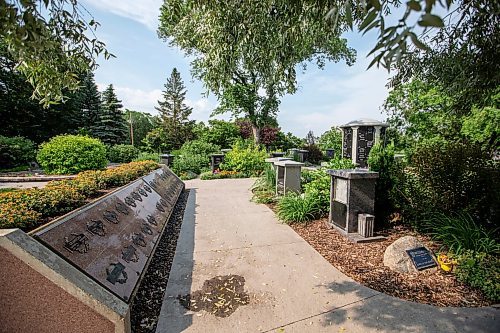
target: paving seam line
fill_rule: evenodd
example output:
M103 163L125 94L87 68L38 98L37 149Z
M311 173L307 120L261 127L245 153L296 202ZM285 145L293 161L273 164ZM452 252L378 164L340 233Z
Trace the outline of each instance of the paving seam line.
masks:
M350 303L348 303L338 307L312 315L281 325L265 331L260 332L263 333L267 333L272 332L281 328L289 326L293 324L326 314L327 314L354 304L362 302L368 299L382 295L384 293L379 293L372 295Z

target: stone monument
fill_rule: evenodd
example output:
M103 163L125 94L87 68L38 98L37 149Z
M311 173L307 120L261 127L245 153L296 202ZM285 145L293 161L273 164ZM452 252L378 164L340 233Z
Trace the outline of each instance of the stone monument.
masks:
M305 164L290 160L278 160L274 162L276 174L276 195L283 195L291 191L291 192L300 193L301 191L301 167Z
M9 305L2 306L1 325L8 325L10 331L27 331L22 324L37 328L37 332L130 332L130 304L153 255L184 185L180 179L167 168L163 167L117 190L55 220L27 234L18 229L0 230L0 258L2 262L2 271L0 275L0 284L10 288L0 288L0 298ZM15 319L16 311L24 313L22 320ZM45 315L39 316L41 310ZM10 291L15 290L15 295Z
M366 168L369 154L372 146L380 142L384 142L385 131L388 126L388 124L371 119L359 119L340 126L342 130L342 157L352 160L354 164L362 168Z
M212 173L219 169L220 164L224 161L224 154L211 154L211 169Z
M345 170L326 170L331 176L330 212L328 222L329 225L336 228L348 236L352 240L358 242L380 239L380 237L373 237L374 219L375 183L378 177L378 173L369 171L365 169L349 169Z

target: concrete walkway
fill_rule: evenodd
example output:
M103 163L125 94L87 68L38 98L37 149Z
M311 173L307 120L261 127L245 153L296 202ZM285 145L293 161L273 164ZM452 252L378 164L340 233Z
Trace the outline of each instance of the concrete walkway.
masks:
M179 240L157 328L158 333L177 332L373 332L500 332L499 310L495 308L441 308L401 300L364 287L339 272L289 227L278 222L272 211L265 206L250 202L251 194L249 190L254 181L250 179L229 179L207 181L195 180L187 181L186 185L191 191ZM242 275L245 279L245 289L250 295L250 304L240 307L228 317L220 318L204 311L194 312L185 310L176 298L201 289L203 282L216 276L231 274Z

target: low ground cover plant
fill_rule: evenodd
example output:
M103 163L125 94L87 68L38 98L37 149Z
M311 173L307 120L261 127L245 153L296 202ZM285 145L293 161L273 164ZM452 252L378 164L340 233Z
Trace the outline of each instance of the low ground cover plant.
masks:
M245 178L246 176L245 174L240 172L234 171L229 171L223 170L221 171L217 170L214 172L210 172L212 171L205 172L200 175L200 179L203 180L223 179L232 178Z
M81 171L103 169L107 164L106 151L106 147L100 140L86 136L72 135L62 135L51 138L48 142L41 144L37 156L37 161L47 174L75 174Z
M80 206L95 195L101 190L124 185L158 168L158 163L151 161L144 161L125 164L111 169L81 172L75 179L51 182L43 189L34 188L0 193L0 228L16 228L28 229L35 227L49 218L64 214Z
M480 289L487 298L496 303L500 302L500 257L498 253L495 255L482 252L476 252L468 250L462 252L462 254L457 256L458 266L455 273L458 279L474 288Z
M322 212L320 200L314 196L305 194L303 195L299 195L292 192L285 195L279 199L277 209L277 215L280 220L286 223L301 222L306 222L319 217Z

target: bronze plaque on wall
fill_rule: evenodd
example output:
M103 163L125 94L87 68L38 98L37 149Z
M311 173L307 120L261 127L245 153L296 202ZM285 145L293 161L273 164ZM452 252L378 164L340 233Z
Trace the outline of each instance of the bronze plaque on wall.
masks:
M129 302L145 269L175 205L184 185L180 179L168 169L164 167L120 189L57 220L35 233L34 237L42 242L124 301Z

